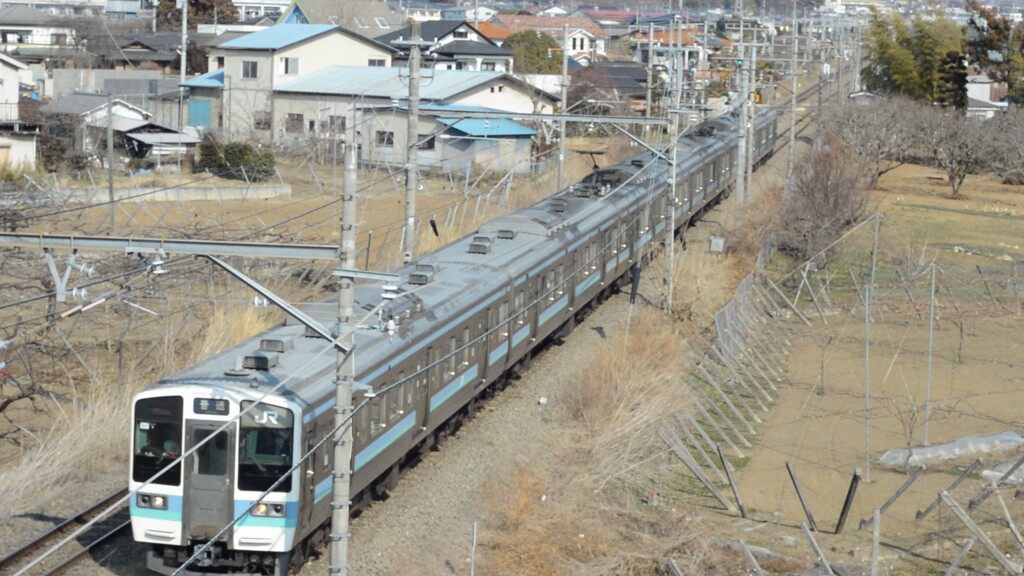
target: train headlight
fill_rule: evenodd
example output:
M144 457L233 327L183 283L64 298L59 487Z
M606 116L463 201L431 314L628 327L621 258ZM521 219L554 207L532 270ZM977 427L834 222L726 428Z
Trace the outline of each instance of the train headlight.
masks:
M252 514L253 516L272 517L283 517L285 513L285 505L280 503L273 503L259 502L253 509Z
M137 504L139 508L144 508L166 510L167 508L167 499L165 496L157 495L141 494L137 494Z

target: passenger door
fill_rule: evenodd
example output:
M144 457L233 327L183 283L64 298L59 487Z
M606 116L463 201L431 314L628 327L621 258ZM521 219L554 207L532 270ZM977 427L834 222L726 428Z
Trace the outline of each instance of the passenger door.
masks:
M232 521L234 509L233 496L233 481L235 434L233 425L224 430L217 431L224 422L186 420L186 450L190 450L209 437L213 437L185 458L185 517L186 537L193 539L210 539ZM230 542L230 530L223 539Z

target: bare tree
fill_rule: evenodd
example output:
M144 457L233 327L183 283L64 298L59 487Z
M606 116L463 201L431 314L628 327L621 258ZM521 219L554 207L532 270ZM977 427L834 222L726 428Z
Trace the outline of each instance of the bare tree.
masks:
M865 212L868 199L868 190L860 184L864 169L855 162L851 162L848 154L837 137L827 134L811 153L802 170L796 173L785 193L783 201L783 219L778 241L780 249L800 260L807 259L823 250L846 229L861 219Z
M854 155L859 163L866 167L869 187L874 188L881 176L907 162L913 147L913 140L909 125L903 118L909 108L915 108L921 106L906 98L892 97L872 100L870 106L851 103L837 109L826 121L826 131L833 133L842 141L844 148Z
M908 115L915 128L916 138L926 155L941 169L945 172L954 198L959 196L961 186L968 175L983 172L993 167L993 159L998 148L994 144L993 130L998 128L993 122L980 119L968 118L958 111L919 105L913 114Z

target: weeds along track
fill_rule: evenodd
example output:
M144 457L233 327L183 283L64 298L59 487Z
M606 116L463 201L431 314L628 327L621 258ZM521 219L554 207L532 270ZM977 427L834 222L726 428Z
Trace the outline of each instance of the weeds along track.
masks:
M37 564L32 564L65 538L83 526L96 519L108 508L124 499L128 492L127 488L122 488L84 510L68 518L53 528L4 557L0 561L0 574L6 575L23 574L35 576L47 576L67 573L79 561L85 556L116 537L127 532L130 527L127 503L120 503L112 513L97 521L75 539L74 543L69 542Z

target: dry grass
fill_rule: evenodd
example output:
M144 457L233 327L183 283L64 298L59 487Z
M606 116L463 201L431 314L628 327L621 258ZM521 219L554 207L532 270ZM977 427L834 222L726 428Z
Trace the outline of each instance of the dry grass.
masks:
M116 355L102 358L100 350L90 356L91 362L99 367L88 385L77 385L69 375L70 401L58 402L57 397L51 397L51 413L58 416L44 433L34 435L36 444L22 453L18 465L0 473L0 522L26 512L44 510L47 504L57 501L70 484L85 484L116 474L123 474L127 464L132 395L158 378L217 352L271 325L281 315L273 310L233 305L219 308L201 321L203 325L195 342L181 342L180 334L167 330L161 337L161 354L150 354L144 362L139 362L140 349L126 355L124 365L138 367L121 376L122 384L118 384Z

